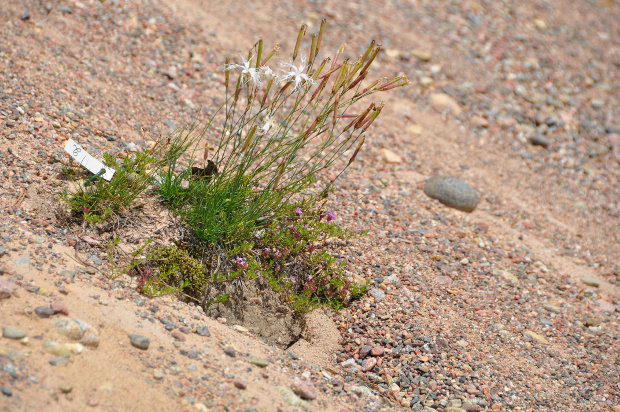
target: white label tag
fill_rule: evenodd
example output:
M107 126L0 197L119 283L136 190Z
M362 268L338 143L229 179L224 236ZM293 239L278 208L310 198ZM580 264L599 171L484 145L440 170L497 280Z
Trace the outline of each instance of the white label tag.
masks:
M74 160L94 174L99 173L103 168L105 172L102 176L105 180L110 181L115 173L115 170L106 166L100 161L96 159L88 153L77 143L70 138L66 143L64 149Z

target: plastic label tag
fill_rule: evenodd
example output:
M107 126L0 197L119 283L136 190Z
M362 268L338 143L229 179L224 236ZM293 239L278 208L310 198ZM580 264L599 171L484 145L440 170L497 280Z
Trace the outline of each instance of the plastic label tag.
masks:
M106 166L100 161L96 159L87 152L77 143L70 138L66 143L64 149L74 160L94 174L98 174L102 169L106 170L102 176L105 180L110 181L115 173L115 170Z

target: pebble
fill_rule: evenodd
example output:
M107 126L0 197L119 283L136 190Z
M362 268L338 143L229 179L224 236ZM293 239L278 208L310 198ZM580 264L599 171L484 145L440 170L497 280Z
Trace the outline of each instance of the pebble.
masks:
M93 329L88 329L84 334L84 335L80 341L83 344L90 347L98 347L100 343L100 339L97 332Z
M59 313L67 316L69 313L68 307L62 302L58 301L56 301L51 304L51 307L54 312L54 314L58 314Z
M34 311L39 317L44 318L48 318L52 316L55 312L53 308L52 307L48 305L49 306L42 306L36 307Z
M57 330L60 334L73 340L79 340L84 336L84 331L80 324L76 320L72 319L60 319L54 323Z
M301 398L307 400L313 400L317 398L317 393L316 389L313 384L309 381L304 379L295 378L291 386L292 391Z
M375 348L374 346L370 352L370 354L373 356L381 356L383 355L385 351L384 347L380 346L376 346Z
M136 334L129 334L128 336L130 339L131 344L135 347L139 349L146 350L148 349L150 344L150 340L147 338L143 336Z
M173 331L171 334L172 337L176 340L182 342L186 341L186 338L184 334L179 331Z
M70 344L64 344L51 341L44 344L44 350L52 355L67 358L73 353L81 353L84 347L80 343Z
M233 382L234 386L239 389L243 389L242 390L247 388L247 382L243 380L238 379Z
M164 375L164 372L160 369L155 369L153 372L153 378L157 380L159 380L163 379Z
M252 364L259 367L263 368L268 366L269 365L269 361L263 358L257 357L253 355L249 355L248 357L248 361Z
M529 140L530 144L537 146L541 146L542 147L547 148L550 146L551 142L548 138L542 135L534 135L536 136L532 136Z
M388 149L384 148L380 150L386 163L391 164L398 164L402 163L402 159L398 154Z
M374 298L376 302L380 302L385 299L385 293L383 290L376 288L374 288L369 291L370 295Z
M291 406L296 407L303 407L307 402L303 400L293 392L287 388L278 385L277 389L280 393L284 401Z
M201 336L208 337L212 336L211 335L209 330L207 326L201 326L196 328L196 333Z
M600 286L600 282L598 279L591 277L584 277L580 278L580 279L583 284L594 287L598 287Z
M446 206L467 212L472 212L476 207L480 199L480 195L473 188L463 181L455 177L435 176L427 180L424 187L424 193L428 196L439 201Z
M223 350L225 354L231 357L236 357L236 351L234 348L230 347L225 347Z
M438 111L442 111L446 109L450 110L453 114L458 115L462 113L462 109L458 102L450 96L444 93L435 93L430 95L429 99L430 105Z
M548 343L548 340L543 336L535 332L527 330L527 331L524 332L524 335L532 340L545 344Z
M59 389L63 394L67 394L73 391L73 386L69 384L64 384L60 386Z
M0 299L4 299L12 297L11 296L14 292L16 288L16 287L15 283L1 277L0 278Z
M363 363L362 366L362 371L367 372L371 370L375 367L377 363L377 360L378 359L370 357L372 358L366 358Z
M8 386L0 386L0 390L4 396L9 397L11 397L13 394L12 388Z
M361 358L365 358L369 354L372 349L373 348L369 345L365 345L360 348L359 355Z
M19 329L12 327L4 327L3 330L3 337L10 339L23 339L27 334L23 331Z
M51 357L48 361L50 365L55 366L64 366L68 365L69 361L66 357L54 356L55 357Z
M412 56L421 61L426 62L430 61L432 57L432 55L430 52L422 50L416 50L418 49L411 51Z

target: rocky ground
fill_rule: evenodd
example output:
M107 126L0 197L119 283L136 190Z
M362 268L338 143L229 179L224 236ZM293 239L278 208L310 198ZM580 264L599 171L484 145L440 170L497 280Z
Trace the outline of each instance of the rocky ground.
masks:
M620 5L615 1L371 1L217 2L204 0L152 1L28 1L0 3L0 213L0 328L0 410L304 410L561 410L596 411L620 409L619 360L620 266ZM140 150L158 137L209 113L222 98L221 72L224 56L246 51L259 37L290 50L300 22L316 29L323 15L329 18L325 49L334 50L342 42L354 56L374 37L386 48L374 70L383 75L407 74L413 85L388 96L382 118L369 136L367 147L340 183L330 203L343 225L370 233L335 249L354 274L371 281L371 293L339 313L315 313L310 320L311 339L301 341L287 351L261 341L249 328L206 317L199 308L171 297L149 300L137 293L131 279L114 274L99 234L59 221L57 192L70 183L63 178L64 142L72 137L94 155ZM482 194L471 214L447 207L424 194L424 182L433 175L457 176ZM165 215L130 220L129 225L167 224Z

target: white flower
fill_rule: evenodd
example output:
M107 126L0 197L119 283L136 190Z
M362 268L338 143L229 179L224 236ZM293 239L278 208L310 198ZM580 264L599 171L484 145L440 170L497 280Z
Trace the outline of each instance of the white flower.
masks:
M245 77L244 81L248 81L252 83L257 86L260 86L261 82L261 73L259 69L251 67L251 61L247 60L242 57L241 60L241 64L228 64L224 67L226 71L236 70L240 70L241 74Z
M260 69L260 73L262 77L268 79L274 76L275 76L273 71L272 70L269 66L262 66Z
M291 63L286 63L282 62L281 65L286 67L290 69L290 71L284 72L280 77L280 81L283 82L294 81L295 85L294 89L298 89L303 83L308 83L313 84L314 80L306 73L304 73L305 68L306 64L304 59L302 58L298 67Z
M264 135L266 135L273 126L273 122L271 118L268 115L265 119L265 123L263 125L260 129L260 133Z

